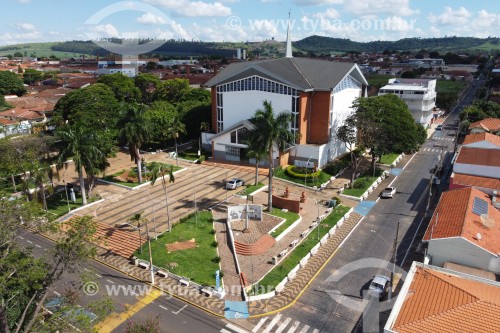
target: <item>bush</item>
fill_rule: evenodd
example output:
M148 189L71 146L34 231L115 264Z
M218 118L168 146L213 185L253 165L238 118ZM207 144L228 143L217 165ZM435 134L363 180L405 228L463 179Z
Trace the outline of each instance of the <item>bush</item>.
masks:
M297 167L292 165L286 168L286 170L287 174L291 176L296 178L303 179L307 177L308 179L317 178L321 175L321 170L317 170L316 172L309 173L306 171L310 168Z
M217 247L218 246L218 242L214 240L211 245L214 247Z
M196 164L200 164L204 162L206 158L203 154L202 156L199 157L196 163Z
M217 257L212 258L212 262L216 263L220 263L221 259L219 256L215 256Z
M213 228L210 232L210 234L214 235L216 232L215 228L214 230Z
M327 164L323 170L326 173L332 176L336 176L340 171L346 168L350 165L350 161L343 159L342 159Z

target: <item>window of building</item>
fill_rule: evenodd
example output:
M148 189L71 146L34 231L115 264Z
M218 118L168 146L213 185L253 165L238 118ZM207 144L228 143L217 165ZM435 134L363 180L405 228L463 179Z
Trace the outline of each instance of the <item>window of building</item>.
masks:
M232 131L230 135L231 137L230 142L233 143L237 143L237 133L236 131Z

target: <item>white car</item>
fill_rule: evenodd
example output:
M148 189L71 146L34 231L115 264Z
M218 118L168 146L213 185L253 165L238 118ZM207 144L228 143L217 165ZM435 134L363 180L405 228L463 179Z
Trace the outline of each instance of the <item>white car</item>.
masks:
M245 181L241 179L237 178L234 178L226 182L226 189L235 189L241 186L243 186L245 185Z
M384 189L381 195L381 197L386 198L392 198L396 192L396 188L394 187L388 187Z
M382 275L376 275L370 284L368 292L373 297L380 298L378 299L383 299L384 297L387 293L390 286L390 278L386 276Z

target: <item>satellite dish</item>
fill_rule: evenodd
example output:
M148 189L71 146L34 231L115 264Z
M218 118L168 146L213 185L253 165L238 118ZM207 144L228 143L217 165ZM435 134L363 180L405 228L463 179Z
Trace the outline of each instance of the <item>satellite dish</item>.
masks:
M481 240L482 238L481 234L479 233L478 232L476 236L478 240Z

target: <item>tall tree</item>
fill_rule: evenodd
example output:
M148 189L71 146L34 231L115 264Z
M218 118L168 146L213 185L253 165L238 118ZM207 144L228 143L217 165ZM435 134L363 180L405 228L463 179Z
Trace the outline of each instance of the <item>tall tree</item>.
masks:
M279 113L276 117L270 101L263 101L263 108L256 111L254 116L251 120L255 127L249 134L249 145L252 147L258 147L258 151L265 150L268 152L269 172L268 211L272 210L273 173L274 165L274 159L273 152L276 147L278 151L278 154L284 151L288 144L292 144L295 140L295 136L290 130L291 114L286 112Z
M173 170L172 166L167 166L161 163L153 162L151 166L151 185L153 186L158 178L160 178L162 183L166 204L167 217L167 221L168 231L171 231L171 224L170 219L168 202L167 183L166 178L168 177L169 184L175 182L175 179L173 174Z
M8 71L0 71L0 95L9 95L14 94L18 96L22 96L26 91L23 82L19 76L15 73Z
M135 86L141 91L142 99L142 103L150 105L154 100L155 95L157 91L161 84L161 80L155 75L146 73L141 73L134 78Z
M150 129L150 125L145 115L146 107L147 106L134 104L124 104L124 111L118 123L118 127L120 130L120 137L128 146L131 159L136 163L139 183L142 183L142 167L140 149L143 144L148 141L151 132Z
M67 166L66 160L72 159L79 177L80 188L82 197L83 205L87 205L87 199L83 174L84 168L87 170L92 170L96 165L100 165L106 157L104 153L98 149L99 145L95 144L101 140L97 131L87 128L82 124L78 124L74 126L66 126L59 128L56 132L56 136L59 140L59 153L57 163L58 170Z
M349 152L351 159L351 170L350 187L352 187L353 182L359 166L360 162L362 158L361 150L355 148L358 142L357 138L356 121L355 115L352 115L344 121L344 125L339 127L336 134L337 138L345 144L346 148Z
M119 102L135 103L141 101L141 90L135 86L133 79L121 73L115 73L113 74L103 75L99 76L97 82L104 84L111 88L113 90L115 97Z

